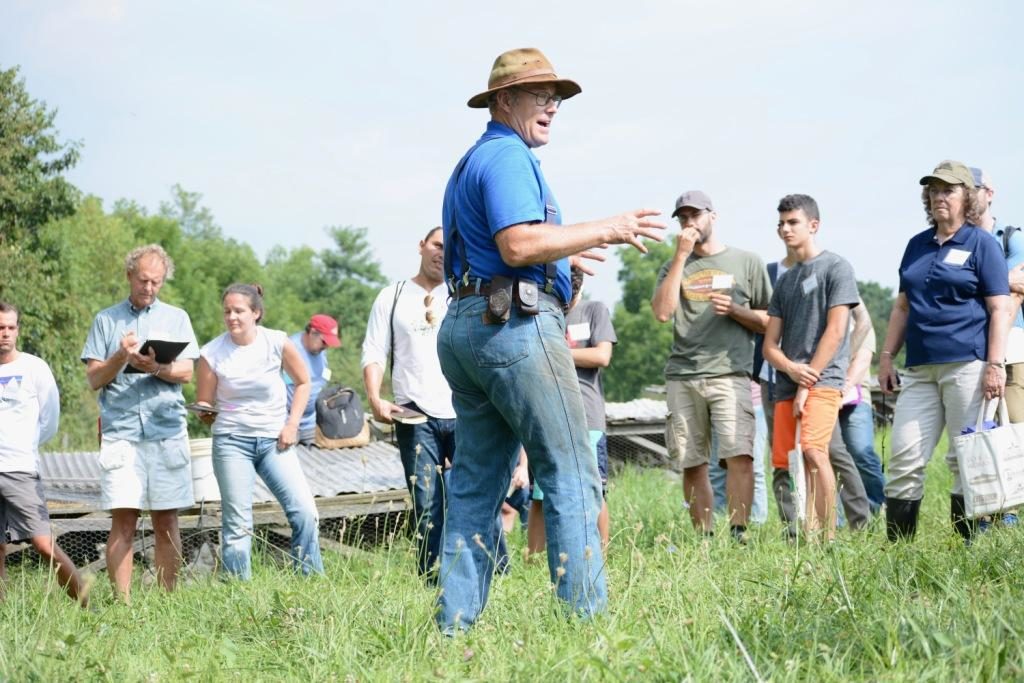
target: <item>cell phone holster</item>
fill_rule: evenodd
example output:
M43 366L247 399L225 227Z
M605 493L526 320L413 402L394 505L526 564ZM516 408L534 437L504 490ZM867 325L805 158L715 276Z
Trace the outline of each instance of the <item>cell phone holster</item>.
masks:
M529 315L537 315L539 312L539 302L538 287L537 283L526 280L518 280L516 284L518 302L520 311L524 314Z

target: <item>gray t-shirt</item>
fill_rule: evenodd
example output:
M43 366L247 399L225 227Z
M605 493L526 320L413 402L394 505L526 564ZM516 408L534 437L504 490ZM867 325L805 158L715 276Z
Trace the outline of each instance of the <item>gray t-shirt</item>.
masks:
M584 300L579 302L565 317L566 327L566 335L570 348L592 348L603 342L617 343L617 338L610 320L608 309L601 302ZM605 407L600 368L590 368L576 367L589 430L606 431Z
M826 326L829 308L845 305L852 307L858 305L859 297L855 275L851 265L843 258L829 251L823 251L816 257L796 265L779 278L768 307L768 315L782 319L781 347L787 358L795 362L808 363L812 358ZM842 390L850 358L849 330L844 328L844 338L837 351L822 373L816 386ZM775 401L789 400L795 397L797 386L784 372L776 372Z

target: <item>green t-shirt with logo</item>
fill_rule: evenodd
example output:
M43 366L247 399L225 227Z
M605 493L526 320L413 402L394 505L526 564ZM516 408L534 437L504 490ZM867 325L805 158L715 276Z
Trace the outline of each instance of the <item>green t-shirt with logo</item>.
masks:
M716 315L710 301L711 293L730 293L735 304L755 310L767 309L772 293L769 278L763 261L755 254L728 246L724 251L710 256L690 255L684 267L679 301L673 316L674 333L672 349L664 369L667 379L691 379L752 372L755 334L728 316ZM671 262L666 262L660 269L656 286L661 284L668 272Z

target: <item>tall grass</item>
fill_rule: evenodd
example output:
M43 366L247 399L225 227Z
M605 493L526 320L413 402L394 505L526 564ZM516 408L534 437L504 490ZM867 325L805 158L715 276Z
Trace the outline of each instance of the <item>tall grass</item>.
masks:
M609 613L588 624L561 616L548 585L546 563L515 561L511 575L497 579L481 622L466 636L446 640L432 622L433 593L415 576L412 546L404 538L372 553L348 558L326 552L327 577L307 581L267 562L257 562L253 581L244 584L205 577L189 582L173 595L139 587L131 607L113 602L104 577L96 584L93 611L79 611L37 567L14 568L0 626L0 677L15 680L484 680L861 680L1008 680L1024 678L1024 612L1017 607L1024 602L1024 530L1010 528L988 533L968 549L948 530L948 474L939 457L931 465L921 526L915 543L890 545L880 523L860 535L843 532L830 548L788 544L774 514L744 548L733 543L724 524L711 542L701 542L684 517L679 484L663 472L626 467L612 482L613 539L607 567L611 600ZM517 531L510 540L514 551L522 548L525 539Z

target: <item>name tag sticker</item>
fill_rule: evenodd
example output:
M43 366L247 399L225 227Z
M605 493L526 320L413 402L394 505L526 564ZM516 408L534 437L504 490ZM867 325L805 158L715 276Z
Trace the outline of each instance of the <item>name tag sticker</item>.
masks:
M576 342L589 340L591 336L591 328L589 322L584 322L582 323L572 324L568 326L567 331L571 341Z
M816 274L813 273L804 279L801 286L804 294L806 295L812 292L817 289L818 285Z
M731 274L719 274L713 276L711 285L712 289L732 289L734 282L734 276Z
M973 252L959 249L951 248L947 253L943 260L943 263L958 266L962 266Z
M325 367L322 373L322 376L324 380L329 382L332 376L332 373L330 369L331 368Z

